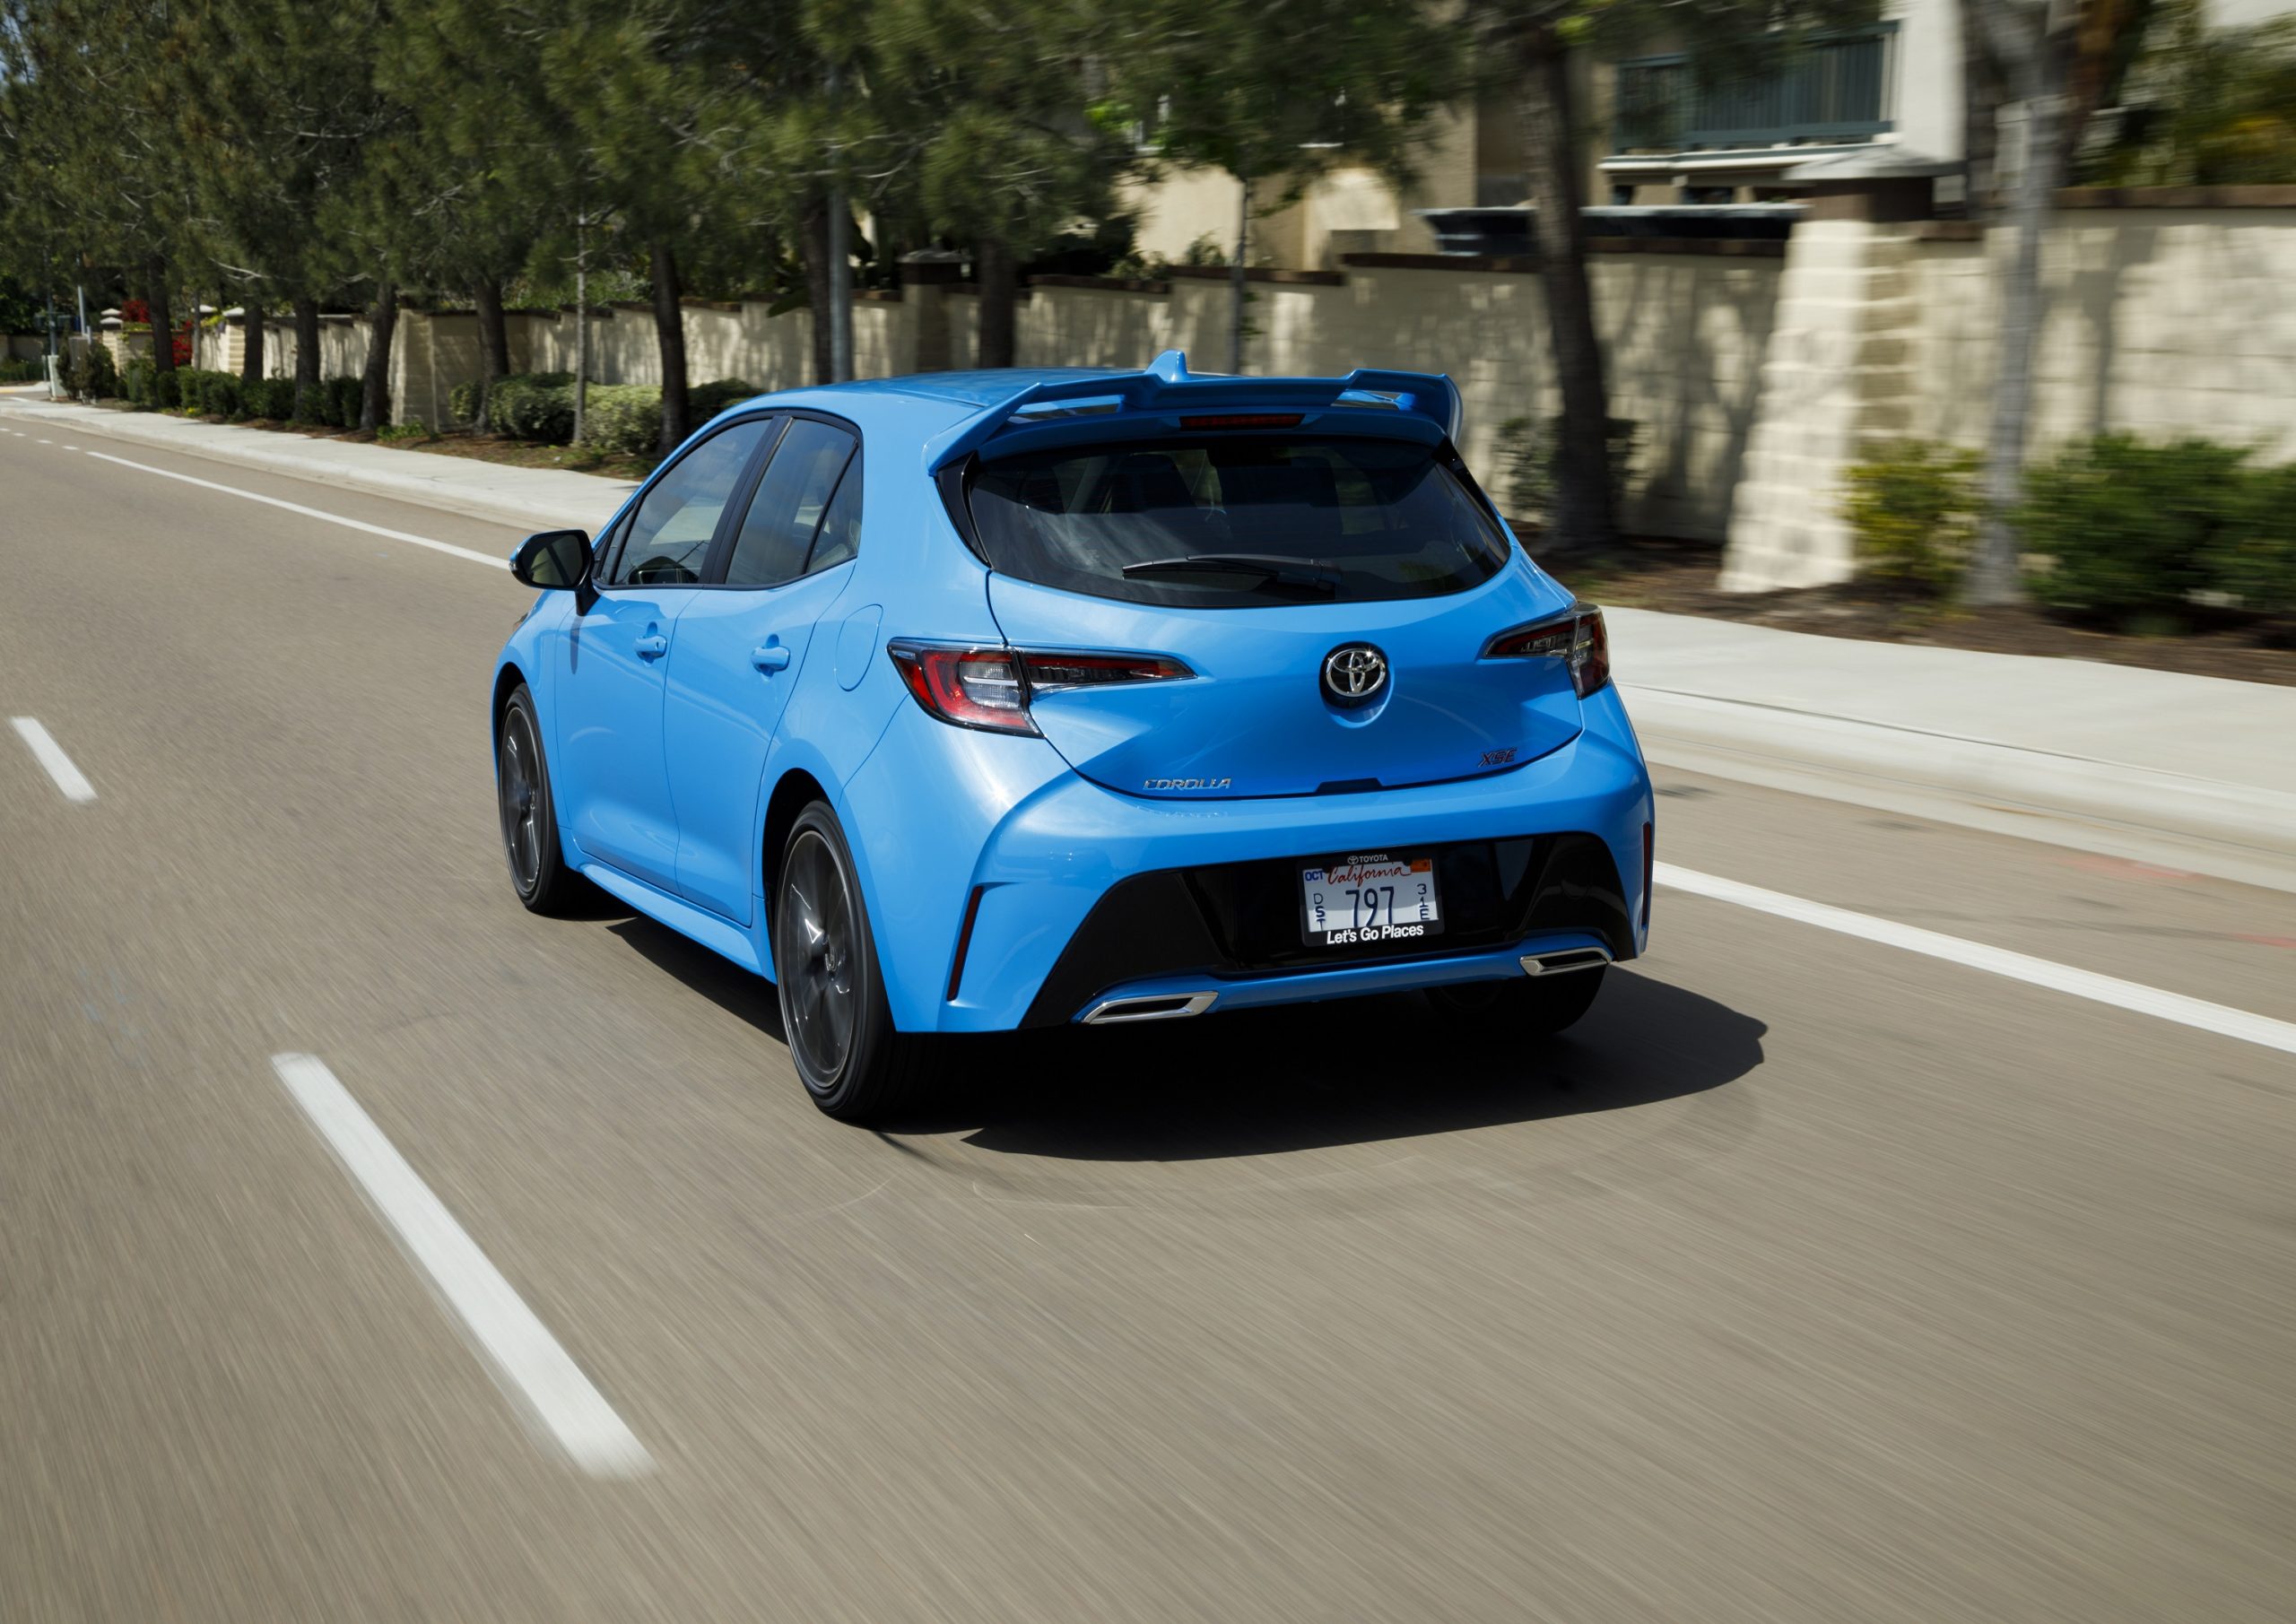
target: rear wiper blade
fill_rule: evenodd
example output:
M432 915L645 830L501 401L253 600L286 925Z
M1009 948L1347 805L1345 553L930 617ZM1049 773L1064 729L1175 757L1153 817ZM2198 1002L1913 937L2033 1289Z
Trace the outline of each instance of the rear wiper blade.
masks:
M1315 588L1328 595L1335 595L1342 583L1338 571L1318 561L1260 554L1221 553L1190 555L1135 562L1121 568L1125 578L1187 575L1255 577L1257 584Z

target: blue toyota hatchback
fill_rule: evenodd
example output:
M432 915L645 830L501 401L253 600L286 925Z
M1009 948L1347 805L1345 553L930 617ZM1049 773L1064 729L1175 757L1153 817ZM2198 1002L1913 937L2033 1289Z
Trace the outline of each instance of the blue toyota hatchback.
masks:
M1651 785L1610 673L1603 620L1531 562L1456 452L1460 396L1447 378L1382 371L1322 379L1194 377L1173 352L1143 372L1013 371L919 376L769 395L708 423L635 494L595 543L577 530L529 537L512 567L540 595L501 653L491 697L501 833L520 900L548 912L584 880L776 983L791 1058L817 1104L848 1120L878 1116L932 1074L934 1034L1175 1019L1274 1003L1420 988L1447 1033L1470 1022L1524 1039L1561 1029L1589 1007L1606 968L1645 946L1653 858Z

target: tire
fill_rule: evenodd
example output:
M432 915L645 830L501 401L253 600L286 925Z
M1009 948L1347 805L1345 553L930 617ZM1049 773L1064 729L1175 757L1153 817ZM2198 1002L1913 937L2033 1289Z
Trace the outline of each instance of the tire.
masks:
M1543 1038L1562 1032L1587 1013L1600 990L1607 966L1539 977L1525 977L1514 980L1477 982L1427 989L1427 997L1439 1012L1452 1018L1481 1023L1516 1037Z
M772 921L773 960L784 1030L794 1068L817 1107L834 1118L856 1124L875 1123L914 1099L921 1090L923 1039L895 1029L859 883L845 838L830 806L817 800L797 815L777 869Z
M563 861L547 767L530 691L522 682L514 690L504 706L497 733L496 762L498 808L506 856L517 896L527 910L545 916L563 912L584 882Z

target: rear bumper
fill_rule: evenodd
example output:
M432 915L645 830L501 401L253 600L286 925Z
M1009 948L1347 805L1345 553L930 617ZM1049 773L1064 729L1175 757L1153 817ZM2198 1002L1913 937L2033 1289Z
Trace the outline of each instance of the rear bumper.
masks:
M1639 954L1647 938L1643 840L1652 805L1648 777L1617 693L1607 688L1585 704L1585 730L1569 745L1509 772L1460 782L1358 795L1192 803L1126 797L1081 778L1043 741L956 730L908 706L845 790L846 811L896 1022L904 1030L984 1031L1077 1020L1105 998L1180 988L1217 991L1214 1009L1316 999L1521 974L1524 952L1595 945L1618 960ZM1304 955L1244 941L1202 888L1174 881L1197 903L1193 916L1156 911L1151 890L1165 876L1370 849L1480 848L1512 876L1502 902L1431 951L1372 960L1303 961ZM1105 904L1128 895L1135 906L1109 926ZM1142 922L1161 918L1180 927L1150 939Z

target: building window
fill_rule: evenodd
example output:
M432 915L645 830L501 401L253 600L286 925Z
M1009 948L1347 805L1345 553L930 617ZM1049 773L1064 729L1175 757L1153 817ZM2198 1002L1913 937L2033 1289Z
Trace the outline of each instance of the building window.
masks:
M1699 83L1687 61L1678 55L1622 61L1617 67L1613 150L1618 152L1704 150L1869 141L1890 129L1888 87L1893 24L1814 41L1772 75Z

